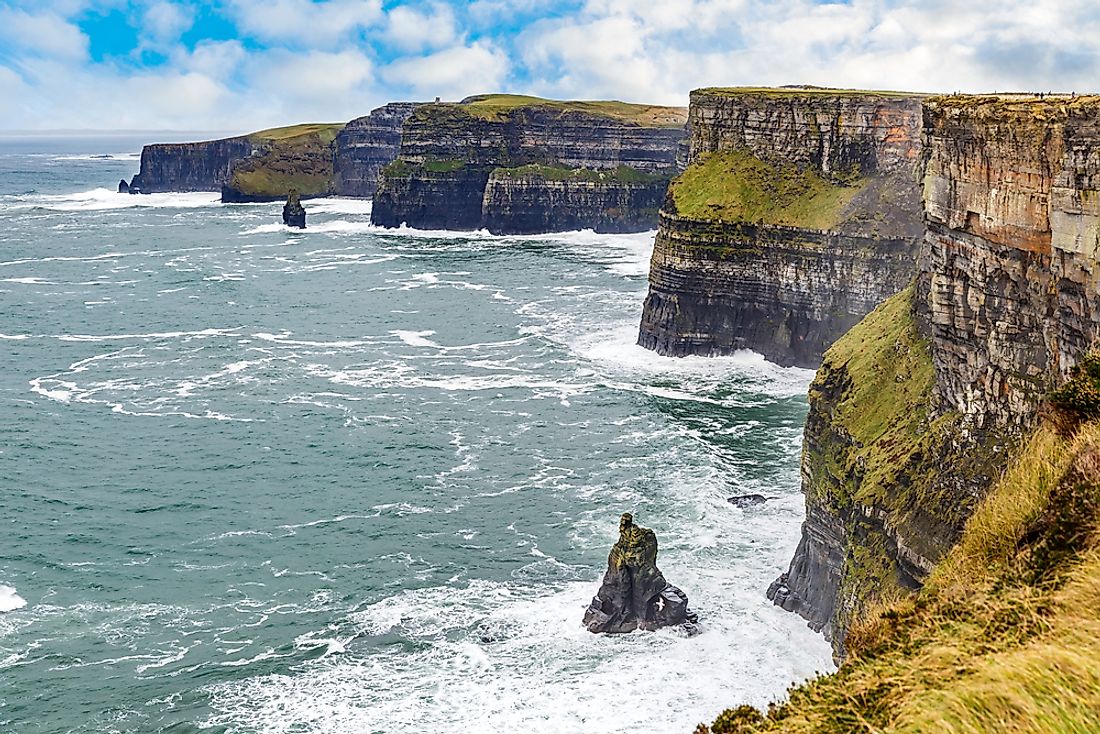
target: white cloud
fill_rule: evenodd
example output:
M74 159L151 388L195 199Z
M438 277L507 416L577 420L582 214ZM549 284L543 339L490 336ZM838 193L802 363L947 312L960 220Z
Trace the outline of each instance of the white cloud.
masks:
M412 92L404 97L427 98L439 96L450 100L475 93L496 91L501 89L509 70L508 58L498 49L481 41L468 46L456 46L424 56L402 58L392 63L382 71L390 85L407 89Z
M229 7L242 31L255 37L273 41L281 41L304 46L319 46L333 43L372 26L383 18L381 0L324 0L316 3L311 0L230 0Z
M452 43L456 38L455 15L449 6L436 4L425 10L420 10L407 6L398 6L387 12L387 22L383 38L385 42L409 51L417 51L428 48L438 48Z
M44 56L77 60L82 59L87 55L88 39L77 27L60 16L50 12L34 14L18 9L0 7L0 39L11 48Z
M194 21L194 10L188 6L173 3L166 0L160 0L149 5L144 9L142 20L143 31L152 41L159 43L174 42L191 27Z
M373 80L372 62L360 52L349 50L337 53L313 51L298 54L285 51L268 52L250 60L246 72L248 85L252 92L278 102L292 111L298 101L338 102L361 91L360 86Z

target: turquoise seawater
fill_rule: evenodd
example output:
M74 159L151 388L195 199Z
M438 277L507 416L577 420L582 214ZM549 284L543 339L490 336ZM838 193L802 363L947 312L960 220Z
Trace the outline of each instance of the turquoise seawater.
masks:
M749 353L721 359L665 359L634 346L653 235L606 236L583 232L533 237L375 229L369 225L369 202L333 199L308 201L309 229L300 233L278 225L279 205L220 205L215 194L118 195L113 186L136 170L139 138L0 140L0 732L572 732L687 731L730 704L780 698L789 683L830 667L828 645L799 619L770 606L762 592L789 560L803 515L797 466L810 372L776 367ZM579 626L584 607L597 589L621 511L658 532L661 570L688 593L704 632L690 639L677 630L595 637ZM764 506L739 510L725 498L750 491L772 497Z

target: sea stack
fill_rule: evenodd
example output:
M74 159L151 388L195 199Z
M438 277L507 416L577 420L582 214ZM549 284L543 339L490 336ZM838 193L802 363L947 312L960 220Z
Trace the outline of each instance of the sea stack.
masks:
M608 566L601 587L585 613L583 623L590 632L625 633L638 629L651 630L667 626L697 622L697 615L688 610L688 600L683 591L667 582L656 565L657 541L654 531L634 524L632 513L623 513L620 522L620 538L609 553Z
M291 189L288 196L286 204L284 206L282 216L284 225L304 229L306 228L306 212L300 201L300 196L296 189Z
M128 183L125 179L121 179L118 185L118 193L130 193L130 187Z

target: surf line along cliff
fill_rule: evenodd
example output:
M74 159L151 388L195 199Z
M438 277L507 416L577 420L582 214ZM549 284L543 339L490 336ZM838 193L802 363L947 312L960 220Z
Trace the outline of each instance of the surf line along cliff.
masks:
M918 587L958 539L968 516L1012 455L1018 438L1035 424L1044 398L1100 340L1100 162L1100 97L953 96L928 98L923 105L924 168L922 205L928 221L916 283L884 303L828 350L811 388L802 469L808 519L790 568L769 590L770 597L831 636L839 655L848 626L876 601Z
M683 109L607 101L567 102L515 95L481 95L455 103L426 104L416 108L403 125L399 158L382 170L372 210L372 223L387 227L408 226L425 229L475 230L483 228L495 233L525 234L590 228L600 232L628 232L652 229L669 180L675 173L686 113Z
M923 230L916 169L919 162L921 115L919 94L804 88L714 88L692 91L689 112L689 166L672 184L662 207L639 334L639 344L667 356L718 355L749 348L782 365L817 367L826 348L884 299L900 290L912 278Z

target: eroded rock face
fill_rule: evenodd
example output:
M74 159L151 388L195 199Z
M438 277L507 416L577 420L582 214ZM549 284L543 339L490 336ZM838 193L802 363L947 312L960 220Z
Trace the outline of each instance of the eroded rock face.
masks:
M400 147L402 126L407 118L420 103L412 102L399 102L385 105L374 110L368 115L350 121L335 139L334 156L334 193L341 196L370 198L374 196L381 169L396 158Z
M774 90L699 90L692 93L689 116L690 158L696 166L716 151L739 151L775 168L777 177L811 169L824 179L860 189L826 229L813 222L799 223L799 212L781 215L782 223L677 210L676 197L671 194L662 210L650 271L650 287L639 332L639 345L669 356L728 354L739 349L753 349L778 364L817 367L826 348L882 300L901 289L913 276L923 229L916 167L920 150L921 103L916 96L782 89Z
M945 409L960 411L976 427L1004 424L1026 426L1034 418L1039 398L1065 376L1100 335L1100 271L1097 267L1097 248L1100 237L1100 99L1006 99L988 98L935 98L926 105L924 129L929 159L924 184L928 229L920 277L918 307L932 340L939 396Z
M791 567L767 592L776 603L805 617L813 627L830 634L839 655L848 624L879 596L918 586L958 539L968 517L996 477L1019 434L1035 422L1041 400L1100 339L1100 98L935 97L925 101L923 120L926 161L922 199L928 222L916 283L872 313L829 350L811 388L801 469L808 513Z
M490 113L460 104L426 104L416 108L404 123L398 160L382 169L372 211L372 223L391 228L403 224L418 228L487 229L495 233L532 233L587 228L610 232L641 231L655 227L660 199L677 166L677 149L683 135L681 111L663 107L644 124L572 107L573 103L536 102Z
M302 229L306 229L306 211L301 203L300 196L297 191L292 189L289 194L285 205L282 212L282 218L284 225Z
M697 616L688 610L686 594L666 581L656 565L657 541L653 531L634 524L631 513L623 513L620 522L620 538L609 553L608 566L601 587L584 615L583 623L590 632L626 633L637 629L650 630L673 625L697 622Z
M246 135L218 140L190 143L152 144L143 147L139 172L131 181L130 188L145 193L196 191L220 191L230 178L234 164L250 156L255 148Z

